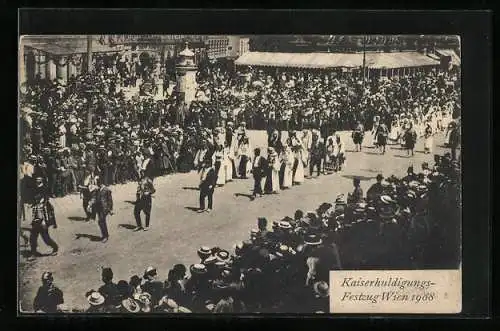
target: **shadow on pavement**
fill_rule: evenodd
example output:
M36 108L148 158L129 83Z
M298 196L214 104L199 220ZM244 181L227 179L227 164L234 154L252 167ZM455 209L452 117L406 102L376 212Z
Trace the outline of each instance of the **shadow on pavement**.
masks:
M394 155L394 157L401 158L410 158L410 156L406 155Z
M84 221L88 220L84 217L76 216L72 216L68 217L69 220L74 221Z
M252 199L252 195L251 194L243 193L235 193L234 195L235 197L239 197L241 196L246 197L250 199Z
M137 203L135 201L127 200L123 201L126 203L128 203L134 205Z
M390 147L391 150L405 150L405 148L403 147Z
M182 187L182 189L187 190L199 190L199 188L197 187Z
M51 256L51 254L45 253L39 253L35 256L31 254L31 250L21 250L20 252L20 256L25 257L23 258L27 258L44 257Z
M188 206L183 208L193 211L197 211L200 209L197 207L192 207Z
M376 176L362 176L346 175L342 175L343 178L350 179L359 178L361 182L362 181L366 181L371 180L376 178Z
M129 229L127 230L132 230L136 228L136 226L131 224L120 224L117 226L124 228Z
M382 153L377 151L378 152L374 152L366 151L363 153L370 155L382 155Z
M79 234L75 234L75 240L77 240L81 238L86 238L90 240L91 241L101 241L102 238L99 236L98 236L87 234L77 233Z

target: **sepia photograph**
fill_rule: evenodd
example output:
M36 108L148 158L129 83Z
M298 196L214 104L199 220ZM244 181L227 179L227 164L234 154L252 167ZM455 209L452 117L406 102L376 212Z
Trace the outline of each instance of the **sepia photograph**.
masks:
M190 35L67 35L24 35L19 38L18 180L18 311L23 314L108 314L187 313L202 314L309 313L328 314L346 310L359 301L403 301L411 303L436 300L439 295L461 302L450 289L424 292L423 287L454 285L461 289L462 252L461 87L461 40L459 35ZM413 293L377 292L377 297L353 290L368 287L420 288ZM428 278L412 277L420 271ZM429 271L440 272L436 281ZM339 281L333 287L332 272ZM441 276L448 269L454 276Z

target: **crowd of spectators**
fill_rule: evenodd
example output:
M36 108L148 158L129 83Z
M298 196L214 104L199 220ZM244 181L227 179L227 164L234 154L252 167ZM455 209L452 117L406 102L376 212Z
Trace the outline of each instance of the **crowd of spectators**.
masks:
M232 252L216 247L200 247L197 252L200 261L187 267L182 264L173 266L165 280L160 279L156 267L147 267L143 274L131 275L131 279L115 282L111 268L102 269L102 286L84 293L90 306L86 312L99 313L119 312L132 313L165 312L170 313L279 313L329 313L329 292L328 283L330 270L425 269L454 269L459 267L460 211L460 166L448 153L443 156L435 155L435 162L432 166L426 163L421 165L421 171L415 171L411 166L404 178L377 176L377 182L364 194L358 190L359 178L354 178L355 194L340 195L333 203L323 202L315 211L305 212L298 210L292 215L268 224L268 219L259 218L256 229L251 230L249 239L237 244ZM37 311L57 311L57 307L62 301L62 291L55 288L51 279L52 291L42 286L35 300ZM46 293L57 293L53 297Z
M305 128L319 129L323 138L338 130L351 130L359 120L370 130L374 116L379 116L390 127L394 116L404 113L418 121L426 114L441 111L450 112L459 109L460 84L458 72L422 71L408 77L370 78L363 81L359 76L335 72L288 69L278 72L274 69L236 71L211 63L201 66L197 74L198 88L196 100L187 106L174 91L158 101L153 95L128 98L122 89L135 85L137 79L147 80L155 70L128 59L110 58L96 61L94 72L71 78L67 83L37 79L21 90L21 178L28 178L22 186L23 201L29 201L29 178L43 177L52 196L63 196L76 191L88 173L95 172L103 179L106 186L137 179L137 168L141 160L148 157L153 159L157 175L178 171L191 171L194 157L204 139L202 133L230 121L237 123L246 122L249 129L266 129L301 130Z

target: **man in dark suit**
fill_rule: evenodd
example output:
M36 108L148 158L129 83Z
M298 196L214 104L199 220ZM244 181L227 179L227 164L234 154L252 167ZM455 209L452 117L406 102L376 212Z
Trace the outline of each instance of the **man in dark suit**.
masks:
M212 160L209 158L205 158L203 162L202 168L200 171L200 183L199 185L200 195L199 199L200 207L198 211L200 213L204 211L210 212L213 206L213 195L216 182L216 176L214 168L212 166ZM205 208L205 198L208 198L208 209Z
M263 193L262 188L262 179L265 175L266 164L267 162L265 158L260 155L261 151L260 148L256 148L254 151L255 156L252 168L252 172L254 179L254 187L252 197L253 201L257 196L261 197Z
M96 197L95 209L98 217L98 224L100 228L102 236L102 242L107 242L109 235L106 220L107 216L113 214L113 203L112 194L110 190L103 183L101 177L96 177L95 180L98 187Z
M134 209L134 215L137 224L136 231L142 230L146 231L149 229L150 217L152 206L152 196L156 191L154 187L151 179L147 177L143 177L140 181L137 190L136 197L136 201ZM145 215L145 226L143 229L140 214L142 210Z

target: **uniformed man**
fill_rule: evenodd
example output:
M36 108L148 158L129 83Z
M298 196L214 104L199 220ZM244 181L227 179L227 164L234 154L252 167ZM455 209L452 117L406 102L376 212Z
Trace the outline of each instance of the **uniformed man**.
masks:
M38 239L39 234L46 244L52 248L51 255L56 255L58 251L58 246L54 240L50 236L48 230L50 226L57 227L54 211L52 205L49 203L48 198L42 191L38 191L35 195L32 207L32 227L30 237L31 255L36 256L40 256L42 255L37 251Z
M136 222L137 226L135 231L138 231L142 230L146 231L149 229L151 209L152 209L152 196L156 191L153 185L151 178L144 176L139 182L136 195L136 201L134 209L134 215ZM141 217L140 212L143 211L145 215L145 227L142 226Z

